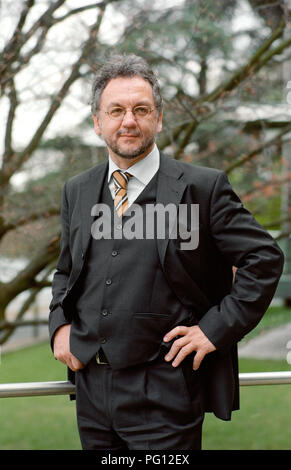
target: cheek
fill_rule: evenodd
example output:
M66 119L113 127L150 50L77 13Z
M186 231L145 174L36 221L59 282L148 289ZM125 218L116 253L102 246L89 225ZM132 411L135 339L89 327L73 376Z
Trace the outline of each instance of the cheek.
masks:
M159 131L159 127L157 123L154 124L156 125L152 125L148 130L147 135L150 136L155 136Z
M100 130L101 130L100 134L105 138L110 138L114 137L118 130L119 130L119 126L113 123L114 124L110 125L102 126Z

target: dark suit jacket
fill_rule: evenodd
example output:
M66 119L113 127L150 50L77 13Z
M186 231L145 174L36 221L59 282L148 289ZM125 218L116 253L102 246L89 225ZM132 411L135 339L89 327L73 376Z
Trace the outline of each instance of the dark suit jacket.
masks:
M157 240L158 251L162 268L167 279L178 298L188 309L195 312L200 327L218 350L204 358L200 369L204 385L205 410L214 412L221 419L230 419L231 411L239 407L239 395L237 351L237 344L260 320L273 298L283 267L283 254L271 236L258 224L250 213L245 209L222 171L178 162L161 154L156 203L165 204L199 204L199 246L194 250L180 250L177 240L161 239ZM103 163L72 178L64 185L61 216L62 224L61 250L53 282L49 324L51 341L58 327L72 320L74 313L74 295L90 239L92 222L91 209L99 200L103 182L108 168L108 163ZM238 267L233 283L232 266Z

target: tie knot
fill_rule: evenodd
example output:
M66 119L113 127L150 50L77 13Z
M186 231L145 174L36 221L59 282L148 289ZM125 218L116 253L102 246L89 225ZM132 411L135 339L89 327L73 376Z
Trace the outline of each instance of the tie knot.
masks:
M113 172L113 176L115 187L117 190L119 188L126 189L129 180L132 175L131 174L127 172L123 172L122 170L117 170Z

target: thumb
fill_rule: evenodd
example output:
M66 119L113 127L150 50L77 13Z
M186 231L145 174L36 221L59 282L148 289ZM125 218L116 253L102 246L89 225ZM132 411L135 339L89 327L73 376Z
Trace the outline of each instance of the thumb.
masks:
M71 362L72 364L74 369L78 370L83 368L84 367L80 360L79 359L72 355L71 356Z

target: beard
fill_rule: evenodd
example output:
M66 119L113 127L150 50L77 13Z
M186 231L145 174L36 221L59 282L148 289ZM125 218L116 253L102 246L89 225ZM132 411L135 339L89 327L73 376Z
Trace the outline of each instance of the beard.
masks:
M106 144L110 150L111 150L117 155L122 158L129 159L133 159L147 152L147 150L151 148L155 141L154 135L143 140L139 146L131 151L124 151L121 147L117 142L114 142L108 139L104 139Z

